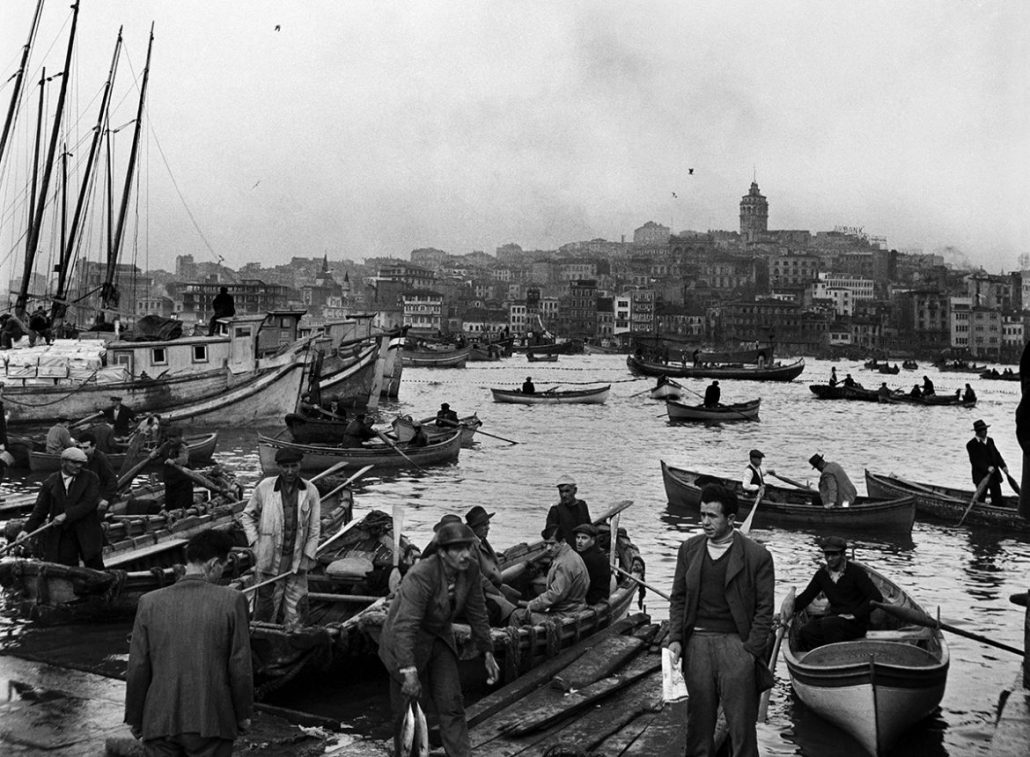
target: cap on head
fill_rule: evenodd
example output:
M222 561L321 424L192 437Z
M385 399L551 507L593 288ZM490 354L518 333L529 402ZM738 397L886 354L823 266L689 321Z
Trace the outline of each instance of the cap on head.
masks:
M973 427L974 431L984 430L988 428L990 424L985 423L982 419L979 419L974 422Z
M575 486L577 485L574 479L570 475L564 474L557 480L556 485L557 487L568 486Z
M61 460L67 460L75 462L86 463L88 459L84 451L77 447L70 447L63 450L61 454Z
M450 407L449 403L442 403L441 405L441 409L445 410L449 410L451 408Z
M825 552L845 551L847 547L847 542L844 538L837 536L830 536L819 539L819 547Z
M434 533L438 532L444 526L448 524L458 523L459 524L462 522L459 516L452 514L444 514L438 522L433 528Z
M472 544L475 540L475 535L467 525L461 523L459 518L459 522L449 522L441 526L436 535L436 539L439 546L444 547L456 545L465 545Z
M809 460L810 465L814 468L818 468L821 463L825 462L823 456L817 453L812 456Z
M599 532L597 527L589 523L581 524L572 529L574 534L584 534L592 538L597 538Z
M276 451L275 458L275 462L279 464L289 464L302 462L303 457L303 453L298 450L290 448L281 448Z
M113 402L121 402L123 397L119 396L115 396L113 395L109 397L109 400Z
M757 449L751 449L748 456L753 457L763 458L765 457L764 453Z
M489 513L481 506L477 505L470 509L466 514L465 521L470 528L474 528L485 523L488 523L495 513Z

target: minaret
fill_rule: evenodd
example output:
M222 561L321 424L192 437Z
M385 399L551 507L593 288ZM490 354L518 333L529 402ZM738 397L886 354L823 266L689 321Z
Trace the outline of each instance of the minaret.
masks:
M753 181L747 195L743 196L740 205L740 234L744 242L757 242L760 235L768 232L768 203L766 199L760 192L756 181Z

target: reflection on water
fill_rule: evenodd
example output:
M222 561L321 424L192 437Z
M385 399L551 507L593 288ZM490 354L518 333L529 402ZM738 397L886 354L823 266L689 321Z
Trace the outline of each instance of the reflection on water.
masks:
M981 399L975 410L818 401L806 386L829 376L830 362L810 361L801 379L785 385L722 381L724 403L762 398L761 421L705 426L669 424L660 403L638 395L651 380L633 380L619 356L562 356L557 363L528 365L520 357L458 370L405 369L401 400L383 406L385 414L431 415L445 401L462 415L477 411L487 431L520 442L513 445L480 435L475 449L463 450L458 464L417 471L371 471L356 490L355 509L406 507L406 530L415 542L424 545L443 512L463 513L477 503L496 513L490 539L499 547L538 538L549 505L556 501L555 481L562 474L572 475L594 514L622 498L635 500L621 520L648 561L648 582L662 589L670 588L680 541L699 531L695 517L668 509L658 461L735 478L743 472L750 447L764 450L768 467L801 482L816 483L816 473L806 462L815 451L843 465L863 493L863 469L968 489L969 469L964 446L978 417L987 421L1002 453L1019 465L1012 418L1018 399L1019 385L927 370L942 395L970 381ZM857 557L892 577L931 612L957 626L1021 648L1023 611L1008 602L1008 595L1025 590L1030 566L1030 538L1004 533L917 522L910 540L896 541L864 533L852 539ZM990 735L998 694L1017 675L1018 657L951 636L952 668L940 715L925 722L894 750L894 755L965 755L979 752ZM769 723L759 729L764 754L798 754L848 757L862 753L849 738L807 711L792 695L782 662L781 679L772 695ZM354 683L323 681L317 686L299 684L279 693L279 704L322 711L372 730L384 711L385 689L376 697L377 685L365 683L360 697L354 697ZM752 532L774 555L777 578L777 605L789 586L804 587L821 560L813 532L763 528ZM493 404L488 387L518 387L528 374L538 384L574 388L586 382L612 382L611 398L605 406L528 406ZM221 434L217 459L234 467L245 484L259 480L255 430L227 429ZM123 663L125 628L120 638L95 639L77 656L111 668ZM884 378L861 369L861 363L837 363L838 374L848 373L874 387ZM656 619L667 617L667 603L649 594L646 607ZM685 379L681 383L701 395L707 381ZM911 382L902 374L896 384Z

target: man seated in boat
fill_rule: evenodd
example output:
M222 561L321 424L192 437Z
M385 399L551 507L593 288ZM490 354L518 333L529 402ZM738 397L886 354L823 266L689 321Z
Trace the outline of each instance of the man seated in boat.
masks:
M923 379L922 394L924 396L931 396L935 394L935 388L933 382L928 378L930 377L924 375Z
M81 434L78 441L79 448L86 454L87 460L84 469L92 472L97 476L99 483L100 498L98 504L98 510L102 515L116 496L117 490L118 478L107 455L97 447L95 435L88 431Z
M839 464L825 461L821 455L815 454L809 460L810 465L820 471L820 478L818 486L822 506L827 508L836 507L848 507L857 499L857 490L853 483Z
M522 394L536 394L535 386L532 381L530 376L527 377L522 386Z
M749 453L749 462L743 473L741 480L741 487L743 491L749 494L757 494L760 488L765 485L765 476L767 472L763 467L762 462L765 456L763 452L757 449L752 449Z
M920 385L915 384L910 392L909 391L909 396L913 398L918 399L922 398L923 394Z
M509 621L509 626L519 626L531 623L539 623L551 617L579 612L587 607L586 598L590 583L590 577L582 558L567 542L557 540L557 526L549 525L541 533L551 562L549 567L543 592L529 601L519 601L519 609L513 612Z
M586 501L576 498L578 488L576 482L572 477L566 474L559 478L556 485L559 493L559 502L551 507L548 512L545 523L548 528L553 526L557 527L557 537L559 541L572 542L573 529L578 525L592 522Z
M889 400L891 397L892 392L887 385L886 382L882 382L880 387L877 392L878 397L878 401L883 402Z
M718 380L713 380L712 384L706 388L704 398L704 407L711 408L717 407L720 405L721 391Z
M965 390L962 394L961 398L963 402L968 403L977 402L977 397L975 391L971 387L969 383L965 383Z
M104 416L113 426L116 438L123 438L129 436L133 425L137 420L136 413L130 408L122 403L122 397L114 395L109 398L113 405L103 411Z
M828 382L830 387L835 387L838 383L838 379L835 367L831 367L831 374Z
M826 564L819 568L804 591L796 597L795 613L802 611L822 593L828 601L828 613L819 617L813 617L799 629L799 642L803 650L810 650L822 645L851 640L865 636L873 607L870 602L883 602L883 597L864 569L848 562L846 554L847 542L842 537L832 536L819 540Z
M75 440L72 436L68 428L69 420L67 416L62 415L57 418L56 423L48 430L45 443L45 449L48 454L59 455L66 449L78 446Z
M328 407L326 411L331 418L335 420L346 420L347 414L346 409L340 406L340 402L337 397L333 397L329 402Z
M497 553L488 540L491 522L494 513L488 513L482 506L476 505L466 513L465 522L477 538L473 545L474 554L478 560L483 579L482 584L491 626L504 626L516 607L514 603L521 597L521 593L513 587L504 584Z
M426 447L429 443L429 439L421 423L415 422L412 425L414 433L410 440L408 442L408 447Z
M442 403L439 410L436 415L435 425L439 427L456 427L459 423L459 418L457 413L451 409L449 403Z
M358 413L347 425L345 428L342 442L344 447L361 447L365 442L376 436L372 428L372 419L367 417L364 413Z
M89 427L88 432L92 434L95 440L95 448L107 454L118 451L118 446L115 440L113 427L105 420L101 420Z
M169 511L184 509L193 506L193 480L179 468L186 468L189 455L187 446L184 442L180 441L170 445L170 449L162 467L162 475L165 492L164 509Z
M610 567L608 555L602 552L597 545L599 529L591 523L577 525L573 530L575 537L575 547L587 570L589 578L589 583L585 600L589 606L608 599L611 591L611 582L612 572Z

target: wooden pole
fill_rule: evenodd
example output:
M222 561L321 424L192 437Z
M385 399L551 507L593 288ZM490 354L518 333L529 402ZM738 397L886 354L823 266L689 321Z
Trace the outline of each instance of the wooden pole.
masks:
M16 539L1 549L0 550L0 556L5 554L16 546L25 542L58 524L55 521L51 521L28 534L21 539Z
M961 526L971 510L989 483L992 473L989 473L984 476L974 493L966 509L957 524L957 526Z
M783 638L793 616L795 600L795 588L791 587L781 605L780 614L780 624L776 632L774 645L769 664L769 670L775 675L777 662ZM757 722L765 722L768 718L768 706L772 688L762 691L760 699Z

